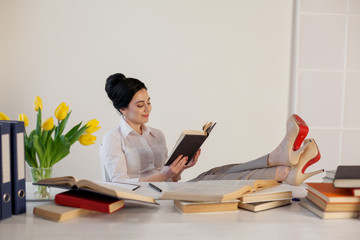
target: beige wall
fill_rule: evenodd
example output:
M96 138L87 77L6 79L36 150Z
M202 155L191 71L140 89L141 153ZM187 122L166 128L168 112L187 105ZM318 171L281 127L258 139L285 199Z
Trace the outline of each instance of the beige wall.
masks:
M169 152L182 129L200 129L203 123L209 120L219 122L209 140L204 144L199 164L185 173L183 179L188 179L211 167L228 163L247 161L270 152L283 137L289 107L288 103L291 57L292 1L284 0L269 1L191 0L178 1L160 0L121 1L67 0L57 1L35 0L0 0L0 82L0 111L7 113L12 118L17 118L18 113L26 113L30 119L30 128L34 127L35 113L32 106L35 95L41 96L44 104L44 117L49 117L60 102L65 101L73 111L69 125L95 118L99 119L102 127L98 134L97 145L84 147L77 143L72 147L70 156L60 162L54 169L54 176L72 175L82 178L101 179L101 174L98 149L103 133L117 125L119 117L104 93L104 82L108 75L118 72L143 80L147 84L154 108L149 125L161 129L166 135Z
M360 154L358 150L360 143L360 97L359 93L360 85L360 0L297 0L296 53L294 82L296 87L293 96L293 111L302 115L311 127L309 136L315 138L319 146L322 157L320 163L310 167L309 171L322 168L326 170L336 169L337 165L360 165ZM322 179L319 174L316 179Z

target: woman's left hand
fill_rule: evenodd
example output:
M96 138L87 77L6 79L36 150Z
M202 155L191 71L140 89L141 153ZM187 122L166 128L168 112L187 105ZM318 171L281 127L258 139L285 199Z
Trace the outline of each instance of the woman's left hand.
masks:
M201 149L199 149L195 154L193 158L188 162L189 163L182 168L186 169L192 167L196 164L199 157L201 153Z
M176 182L180 180L181 180L181 174L183 171L184 170L188 168L192 167L196 164L201 152L201 149L199 149L194 156L188 163L187 165L184 165L182 170L181 170L179 174L178 174L171 179L175 182Z

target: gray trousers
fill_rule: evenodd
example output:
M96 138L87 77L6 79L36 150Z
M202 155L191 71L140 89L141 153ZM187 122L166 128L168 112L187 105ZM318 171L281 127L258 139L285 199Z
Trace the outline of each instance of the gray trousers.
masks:
M269 167L267 162L268 154L259 158L248 162L236 164L230 164L218 167L213 168L207 171L202 173L194 179L188 181L192 182L203 180L238 180L245 179L243 180L252 179L275 179L277 167Z

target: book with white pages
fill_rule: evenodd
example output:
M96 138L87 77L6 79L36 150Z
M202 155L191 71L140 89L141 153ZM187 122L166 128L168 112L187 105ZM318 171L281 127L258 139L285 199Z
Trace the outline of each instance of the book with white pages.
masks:
M270 188L261 190L254 192L248 193L240 197L239 200L243 203L247 203L264 202L280 200L292 199L292 191L280 184L280 185Z

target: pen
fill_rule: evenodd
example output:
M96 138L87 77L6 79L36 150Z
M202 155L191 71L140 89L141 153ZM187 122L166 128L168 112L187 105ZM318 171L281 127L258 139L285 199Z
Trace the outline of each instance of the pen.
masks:
M150 187L151 187L160 192L162 192L162 190L158 187L151 183L149 183Z

